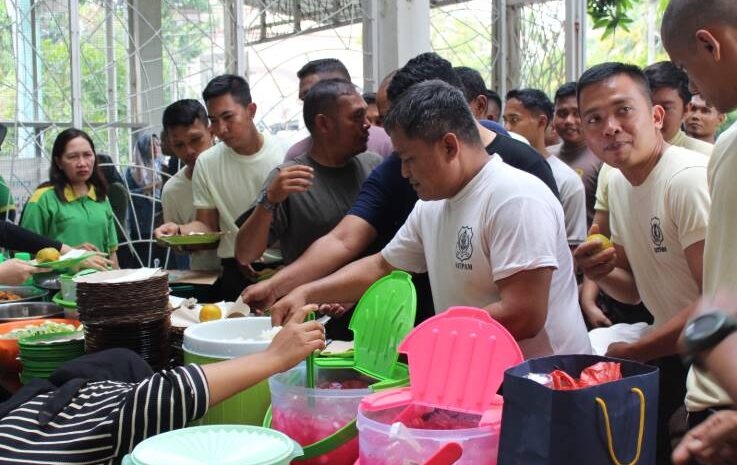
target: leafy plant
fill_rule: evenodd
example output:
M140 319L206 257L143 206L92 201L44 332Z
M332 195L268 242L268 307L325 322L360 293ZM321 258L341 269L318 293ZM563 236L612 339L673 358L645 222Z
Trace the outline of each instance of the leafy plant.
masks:
M592 20L594 29L605 29L600 39L604 39L615 33L616 29L621 27L624 31L629 31L628 26L633 23L633 19L628 16L628 15L634 4L634 0L587 0L587 5L588 13Z

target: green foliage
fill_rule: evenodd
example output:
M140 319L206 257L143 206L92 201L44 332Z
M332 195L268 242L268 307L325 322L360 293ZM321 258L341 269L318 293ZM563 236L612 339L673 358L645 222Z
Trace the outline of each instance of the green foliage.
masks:
M632 10L634 0L587 0L588 13L593 23L593 29L604 29L601 39L605 39L612 35L619 28L629 32L629 25L633 23L633 19L629 15L631 8Z

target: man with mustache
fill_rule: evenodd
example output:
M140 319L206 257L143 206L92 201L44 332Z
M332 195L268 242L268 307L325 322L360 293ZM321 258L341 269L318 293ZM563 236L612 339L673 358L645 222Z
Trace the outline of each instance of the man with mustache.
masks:
M614 246L602 251L598 242L583 243L574 253L578 264L589 279L596 281L605 292L619 301L633 305L642 300L654 317L654 329L633 344L616 343L609 346L607 355L655 364L660 367L661 386L668 386L660 392L658 432L658 463L668 463L670 452L668 440L668 419L683 404L687 372L677 355L677 340L701 291L703 254L710 203L706 175L707 155L667 144L661 130L665 116L663 108L653 103L647 78L638 67L619 63L604 63L588 69L578 81L578 99L584 137L588 146L602 161L615 168L609 181L610 227Z

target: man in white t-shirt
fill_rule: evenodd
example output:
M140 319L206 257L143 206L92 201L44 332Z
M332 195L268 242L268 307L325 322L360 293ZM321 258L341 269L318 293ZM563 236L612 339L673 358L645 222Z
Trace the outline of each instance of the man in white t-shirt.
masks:
M552 122L554 109L553 104L543 91L535 89L521 89L511 91L507 93L504 111L504 122L507 130L514 131L524 136L537 151L546 159L552 170L559 191L564 213L568 243L570 247L574 248L585 240L587 231L586 222L586 194L582 179L574 170L549 151L546 145L546 130Z
M350 264L325 278L296 288L272 307L272 320L278 323L301 306L300 302L356 301L372 282L396 269L429 274L436 314L456 305L482 307L505 326L518 341L526 357L571 353L589 353L591 349L578 303L572 260L567 244L561 204L546 186L535 177L505 164L498 155L488 156L479 135L475 121L462 93L448 84L434 80L414 85L393 104L384 122L402 163L402 175L408 179L420 198L406 222L392 240L381 252Z
M588 146L602 161L618 169L612 172L609 181L610 227L614 246L599 252L601 244L592 242L579 246L575 252L577 263L589 279L594 280L607 294L624 303L635 304L642 300L654 317L654 329L634 343L611 344L606 355L652 363L660 366L661 384L669 387L661 391L659 407L658 450L659 463L667 463L671 454L668 432L668 420L683 404L687 373L677 355L677 340L701 291L703 252L710 204L706 176L708 157L700 153L667 144L661 132L664 116L663 107L653 105L647 79L639 67L618 63L604 63L588 69L578 81L578 98L584 136Z
M193 171L193 205L197 210L196 221L185 224L166 223L155 231L155 236L219 231L223 233L217 252L222 261L223 273L220 284L221 296L227 300L234 300L247 284L247 280L235 258L235 240L238 229L234 220L253 204L263 183L271 170L283 161L287 148L284 142L267 133L260 133L254 123L256 104L252 102L248 83L241 77L233 75L221 75L211 80L203 91L203 99L206 104L213 134L222 141L201 154Z
M172 222L178 224L187 224L196 220L196 210L193 204L193 196L192 179L193 171L199 155L213 145L213 139L208 127L208 121L206 109L201 103L193 99L184 99L173 103L166 108L163 114L162 122L171 152L185 165L164 185L161 199L164 219L165 223ZM189 256L189 268L193 270L206 271L220 270L220 261L214 248L202 250L192 250Z
M661 31L664 45L673 63L687 72L692 92L700 95L720 112L729 113L737 108L737 13L734 0L714 0L706 3L695 0L672 0L664 14ZM737 333L727 331L714 338L700 353L694 354L701 362L701 366L694 365L689 375L686 405L689 412L689 427L694 427L674 453L673 458L678 465L695 462L707 464L737 462L737 416L734 399L722 388L728 388L729 392L737 393L735 378L735 352L737 345ZM734 292L737 287L737 220L734 207L737 200L737 126L733 125L718 138L708 165L708 176L711 204L704 256L704 270L703 289L705 297L712 298L720 291Z

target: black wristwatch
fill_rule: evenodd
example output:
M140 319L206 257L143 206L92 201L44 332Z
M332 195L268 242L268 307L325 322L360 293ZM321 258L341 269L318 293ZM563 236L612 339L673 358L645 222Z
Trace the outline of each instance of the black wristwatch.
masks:
M274 212L278 204L271 203L268 199L267 190L263 189L259 194L257 200L257 204L265 209L270 212Z
M715 311L701 315L691 321L686 325L684 333L688 354L688 358L698 365L700 361L699 354L717 345L728 336L737 330L737 320L726 313L717 310Z

